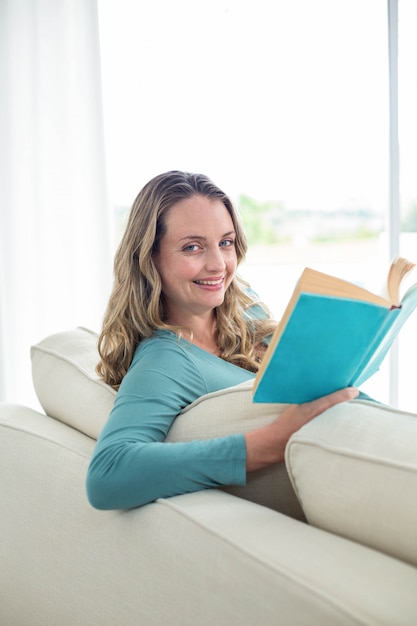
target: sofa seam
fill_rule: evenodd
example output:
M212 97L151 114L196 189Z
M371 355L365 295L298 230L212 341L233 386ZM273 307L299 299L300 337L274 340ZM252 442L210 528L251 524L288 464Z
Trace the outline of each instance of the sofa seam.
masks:
M73 361L68 359L68 357L64 356L55 350L43 347L36 346L31 348L32 352L40 351L38 352L52 356L71 367L83 375L85 375L90 382L111 392L116 397L116 392L111 386L106 384L100 378L92 377L89 373L88 369L81 366Z
M225 537L221 532L207 525L207 523L197 520L190 514L184 511L182 508L165 498L160 498L156 502L177 512L197 526L198 526L214 535L225 543L236 549L238 549L245 553L251 559L257 562L267 569L275 572L288 579L293 583L301 584L311 595L318 597L334 607L347 617L356 620L357 625L368 626L372 623L367 620L365 621L355 613L346 609L344 606L334 600L331 596L312 587L308 580L304 578L297 577L286 569L280 566L279 564L273 567L263 558L254 554L251 550L238 544L229 537Z
M22 433L27 436L34 437L40 440L45 441L51 444L55 447L67 450L81 457L86 459L90 459L89 455L65 444L58 442L52 438L42 435L35 433L27 428L23 427L17 427L7 422L0 421L0 428L8 428L8 429L18 433ZM85 434L75 429L71 429L85 437L86 437L94 443L94 439ZM73 428L65 424L63 425L71 428Z
M371 400L359 399L355 399L348 401L348 403L365 405L366 406L370 406L375 407L387 413L392 413L404 415L407 415L414 418L416 417L414 413L396 408L390 406L376 401Z
M198 398L190 404L182 409L181 414L185 413L192 409L196 406L208 399L236 393L244 391L245 392L252 393L252 387L244 387L247 385L248 381L243 382L245 383L241 383L215 391L206 393Z
M292 453L292 449L297 446L306 446L312 448L321 450L334 455L338 454L347 458L360 460L361 461L366 461L373 464L379 464L388 467L393 467L397 469L401 469L407 471L414 471L416 470L415 466L408 464L401 464L397 461L392 461L388 462L382 457L375 455L366 455L365 453L357 452L353 453L340 447L332 446L323 442L317 441L313 442L307 439L303 440L304 439L297 438L290 442L287 448L286 461L287 469L289 469L292 475L290 458Z

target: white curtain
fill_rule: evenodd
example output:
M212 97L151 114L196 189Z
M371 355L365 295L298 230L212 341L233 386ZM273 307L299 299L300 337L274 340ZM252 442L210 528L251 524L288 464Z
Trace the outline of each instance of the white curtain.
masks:
M0 400L36 405L31 379L29 346L49 334L80 325L98 330L111 285L111 258L110 223L106 191L97 7L96 0L1 0L0 5L0 204Z

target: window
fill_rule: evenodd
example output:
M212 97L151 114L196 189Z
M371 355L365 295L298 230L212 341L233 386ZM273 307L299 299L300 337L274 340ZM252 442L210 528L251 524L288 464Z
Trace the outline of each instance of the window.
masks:
M237 0L213 0L204 4L186 0L139 3L134 0L99 0L104 108L110 193L116 216L116 230L118 239L125 215L142 185L156 174L171 168L205 172L232 196L241 210L250 242L250 252L242 272L279 318L298 276L306 264L375 289L381 288L388 266L389 143L388 138L389 106L387 5L379 0L291 0L259 0L255 5ZM388 402L388 364L364 390L382 401ZM410 139L404 187L410 188L410 207L417 196L411 189L416 180L412 170L416 142ZM412 29L404 39L404 56L413 58ZM410 84L413 76L401 67L401 83ZM413 0L401 0L409 13L413 12Z
M400 235L399 249L401 254L415 261L417 260L417 178L416 174L417 152L417 83L415 73L415 60L417 53L417 44L415 36L417 25L417 4L412 0L398 0L398 106L399 128L399 161ZM414 314L408 321L399 338L399 355L398 359L399 371L399 383L398 394L400 407L408 410L415 411L417 406L415 395L415 364L417 329L417 320ZM416 281L415 273L412 282Z

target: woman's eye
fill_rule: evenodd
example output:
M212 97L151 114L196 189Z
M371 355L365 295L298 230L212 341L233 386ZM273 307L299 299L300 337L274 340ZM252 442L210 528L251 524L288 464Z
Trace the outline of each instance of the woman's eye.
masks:
M232 239L221 240L220 245L222 247L226 247L233 246L234 244L234 240Z
M194 252L198 250L199 248L198 244L190 244L185 247L184 246L184 251L187 252Z

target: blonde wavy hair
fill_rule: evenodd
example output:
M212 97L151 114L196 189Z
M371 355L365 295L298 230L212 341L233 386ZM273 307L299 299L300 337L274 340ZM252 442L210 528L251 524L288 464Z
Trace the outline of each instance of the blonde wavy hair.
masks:
M235 244L238 264L245 258L247 242L239 217L229 197L222 191L205 175L178 171L171 171L155 177L144 186L134 201L124 234L115 255L114 264L114 285L104 317L102 330L98 343L100 358L96 371L107 383L117 390L131 363L135 350L143 339L151 336L158 329L167 329L181 335L181 329L166 324L163 302L160 277L153 261L153 255L158 251L159 243L165 232L165 217L169 209L178 201L197 195L222 201L231 216L236 234ZM221 358L251 371L257 371L265 347L263 342L273 330L275 323L271 321L268 309L249 295L247 283L236 275L226 292L223 303L216 308L218 341ZM265 320L253 319L247 310L256 303L265 310Z

